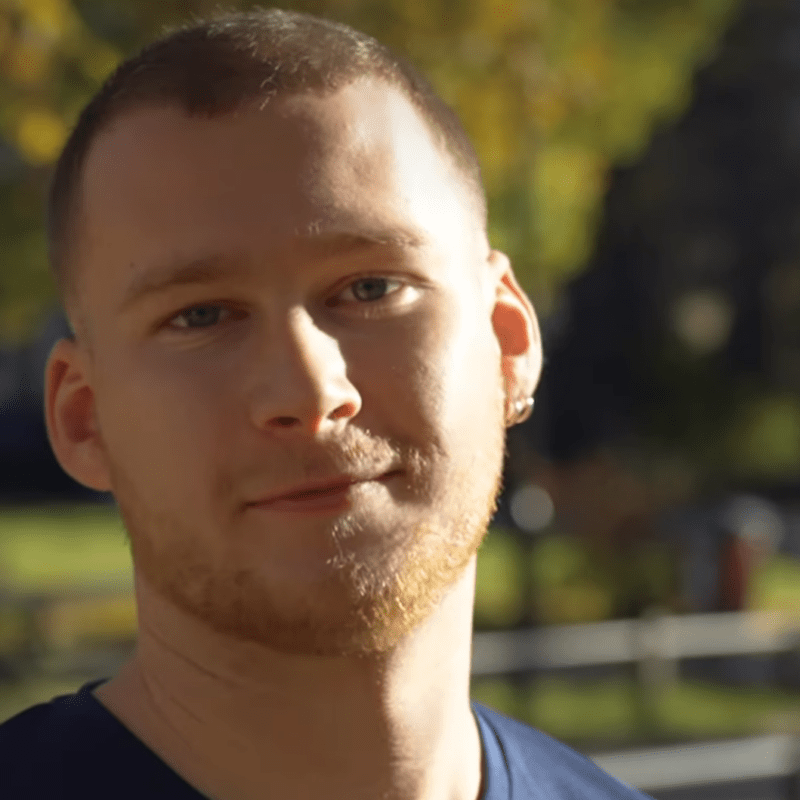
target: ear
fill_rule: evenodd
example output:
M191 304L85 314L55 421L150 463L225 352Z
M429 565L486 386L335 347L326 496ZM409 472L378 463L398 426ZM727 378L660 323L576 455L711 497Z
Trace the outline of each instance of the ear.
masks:
M89 357L85 350L73 340L61 339L54 345L47 362L45 376L45 417L48 435L52 449L61 467L76 481L94 490L103 492L111 489L110 473L105 451L96 418L95 397L90 381L91 374Z
M539 325L533 306L514 276L508 257L499 251L491 250L488 261L496 294L492 317L492 323L501 351L501 367L508 394L513 400L532 396L539 382L543 358Z

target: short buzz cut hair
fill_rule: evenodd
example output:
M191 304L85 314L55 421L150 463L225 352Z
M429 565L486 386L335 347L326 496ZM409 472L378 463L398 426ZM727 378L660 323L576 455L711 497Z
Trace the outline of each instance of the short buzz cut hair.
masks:
M47 230L50 262L62 300L67 306L77 293L74 254L82 170L93 141L116 117L127 111L165 103L177 105L190 115L212 117L231 113L260 99L264 104L274 95L307 91L332 92L362 77L375 77L402 91L424 120L438 147L449 157L485 230L486 222L486 200L477 155L457 115L415 68L375 39L348 26L301 12L256 8L246 12L226 13L172 30L123 63L110 76L81 113L56 164L48 201Z

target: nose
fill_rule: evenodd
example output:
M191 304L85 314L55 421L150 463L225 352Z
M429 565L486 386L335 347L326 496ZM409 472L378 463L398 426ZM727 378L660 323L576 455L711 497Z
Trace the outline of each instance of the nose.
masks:
M294 435L313 435L335 429L360 412L362 403L360 394L348 377L348 367L338 340L318 327L306 310L294 310L280 325L273 325L266 345L267 355L259 359L250 399L250 411L253 423L258 428L272 433Z

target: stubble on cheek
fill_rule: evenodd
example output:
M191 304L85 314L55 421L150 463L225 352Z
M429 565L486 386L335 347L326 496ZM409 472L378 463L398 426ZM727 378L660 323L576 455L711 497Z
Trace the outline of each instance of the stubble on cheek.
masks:
M479 549L496 509L501 486L506 436L503 421L503 397L500 391L490 417L482 429L480 420L472 420L480 434L473 437L464 430L458 457L453 461L453 450L448 447L433 447L425 454L418 451L408 461L411 486L415 486L424 500L420 505L424 513L411 523L398 529L402 546L388 551L385 561L377 563L358 558L354 552L340 560L341 574L350 591L359 624L354 626L352 643L362 652L383 652L393 647L431 614L465 570Z

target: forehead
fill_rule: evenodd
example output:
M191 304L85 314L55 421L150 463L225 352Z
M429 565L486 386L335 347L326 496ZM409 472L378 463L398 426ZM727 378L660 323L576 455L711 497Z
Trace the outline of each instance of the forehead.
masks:
M443 243L465 240L465 230L478 232L479 226L452 161L433 140L426 124L401 92L375 79L364 79L327 95L306 93L275 98L265 106L209 119L191 117L175 106L139 109L122 114L99 136L87 159L83 180L81 233L83 261L101 260L106 266L122 259L131 266L163 256L164 247L181 256L183 250L264 247L273 251L289 244L292 236L307 230L407 227Z

